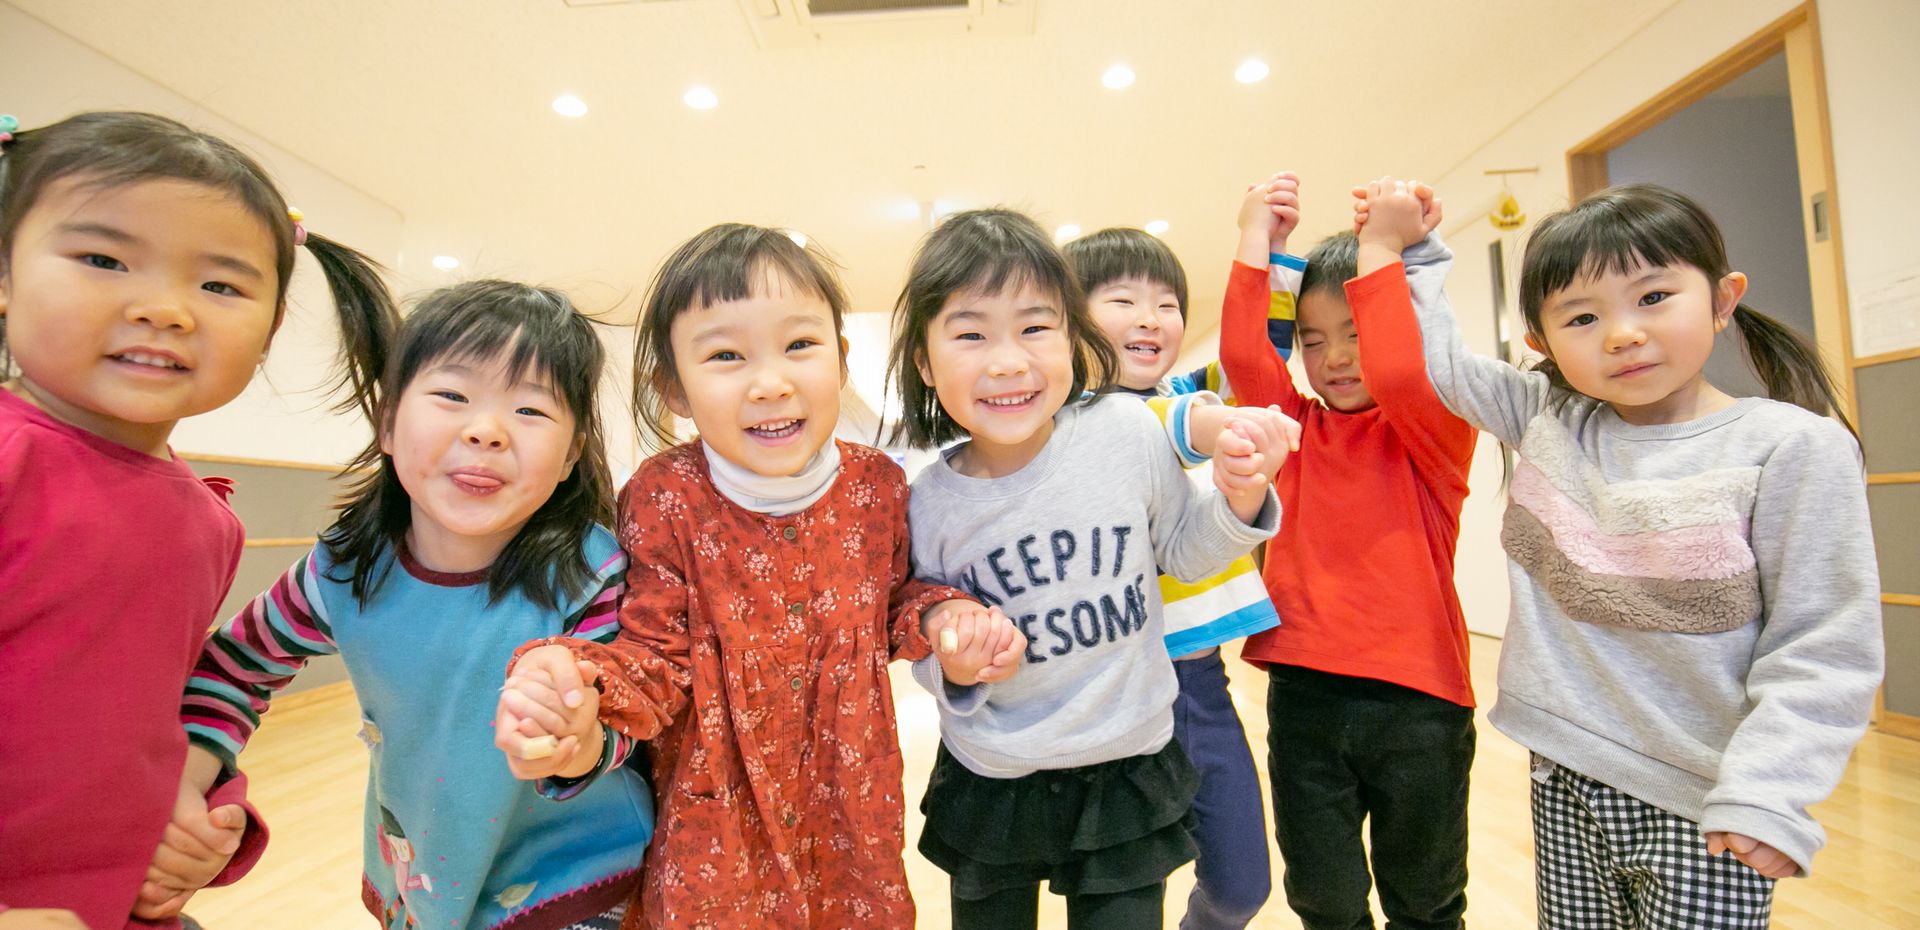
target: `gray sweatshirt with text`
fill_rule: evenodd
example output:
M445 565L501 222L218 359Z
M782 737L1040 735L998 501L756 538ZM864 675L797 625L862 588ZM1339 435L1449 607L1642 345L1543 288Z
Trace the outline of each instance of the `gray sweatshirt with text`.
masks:
M1177 681L1164 643L1159 573L1193 581L1215 574L1277 530L1280 509L1272 490L1253 527L1239 521L1218 491L1203 492L1188 479L1158 419L1143 403L1109 398L1087 405L1069 404L1056 415L1054 432L1037 457L1014 474L994 479L967 478L947 464L958 445L924 470L912 483L909 514L914 572L920 580L956 586L988 606L1000 606L1029 640L1022 666L1010 681L959 689L946 684L934 657L915 662L914 675L939 700L943 741L959 762L980 775L1006 778L1159 752L1171 737Z

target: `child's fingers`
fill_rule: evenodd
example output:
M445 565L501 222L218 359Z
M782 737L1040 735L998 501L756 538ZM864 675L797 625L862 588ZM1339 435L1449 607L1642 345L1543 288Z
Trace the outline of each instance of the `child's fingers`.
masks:
M1223 432L1216 441L1214 459L1219 460L1241 458L1258 450L1252 440L1241 434L1229 432Z
M161 903L179 891L186 890L191 883L188 879L156 864L149 864L142 887L142 896L151 898L155 904Z
M247 820L245 809L239 805L233 804L228 804L212 809L209 813L209 821L214 827L224 830L244 832Z
M952 655L964 655L972 648L982 619L980 612L974 609L964 609L956 612L952 625L954 649Z
M1299 452L1303 433L1303 428L1299 422L1283 415L1282 429L1289 452ZM1270 408L1277 411L1278 407Z
M224 805L210 813L203 808L192 812L176 809L163 835L163 842L196 857L205 857L213 855L229 855L238 847L245 823L245 811L234 805ZM183 838L186 842L175 842L175 836Z
M503 701L508 694L517 695L521 698L532 702L555 714L565 716L572 708L568 707L563 700L560 692L556 687L524 677L510 679L510 686L502 690Z
M130 915L144 921L162 921L178 915L186 902L192 896L193 890L182 890L162 889L162 896L157 899L150 897L143 886L142 894L138 898Z
M553 687L565 707L570 709L579 707L584 699L583 691L584 685L578 663L569 652L565 661L555 663L549 670L553 677Z
M519 718L532 721L548 732L558 732L565 729L567 721L565 716L518 690L513 690L502 693L500 705Z
M1756 849L1741 858L1752 868L1769 878L1781 878L1790 877L1797 869L1790 859L1778 850L1764 844L1759 844Z
M1728 849L1725 840L1725 834L1717 831L1706 833L1707 850L1710 856L1717 856Z
M201 838L178 823L169 823L164 831L162 844L155 857L154 864L176 874L184 874L177 868L161 861L160 851L170 851L190 862L202 862L225 856L225 852L215 845L203 842ZM218 831L217 844L228 838L224 831ZM184 861L176 858L175 862Z
M529 758L527 745L537 740L556 740L553 736L503 708L496 717L496 729L495 746L512 759L517 760Z
M211 811L205 821L199 824L189 823L176 823L206 847L223 856L229 856L239 848L247 819L244 810L237 805L224 805Z

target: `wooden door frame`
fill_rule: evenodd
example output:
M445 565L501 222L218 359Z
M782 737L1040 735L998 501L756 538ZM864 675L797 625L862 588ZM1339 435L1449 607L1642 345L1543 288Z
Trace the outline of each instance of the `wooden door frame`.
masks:
M1840 217L1828 113L1826 83L1816 3L1807 0L1567 151L1567 165L1571 199L1575 202L1608 186L1608 153L1702 99L1775 54L1786 54L1802 200L1803 232L1807 248L1816 341L1835 376L1845 414L1852 423L1859 424L1855 379L1857 368L1920 357L1920 348L1859 358L1854 353L1844 266ZM1877 696L1873 721L1878 730L1920 740L1920 717L1885 710L1883 694ZM1869 474L1869 484L1920 483L1920 472ZM1823 240L1815 235L1814 199L1823 194L1828 234ZM1882 603L1920 605L1920 594L1882 592Z

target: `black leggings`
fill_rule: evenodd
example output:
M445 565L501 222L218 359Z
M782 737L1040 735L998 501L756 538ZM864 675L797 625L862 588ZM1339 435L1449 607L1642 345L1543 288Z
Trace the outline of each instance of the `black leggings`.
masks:
M1159 930L1163 926L1164 882L1111 894L1066 895L1069 930ZM1002 891L983 899L951 898L953 930L1015 930L1038 927L1038 883Z

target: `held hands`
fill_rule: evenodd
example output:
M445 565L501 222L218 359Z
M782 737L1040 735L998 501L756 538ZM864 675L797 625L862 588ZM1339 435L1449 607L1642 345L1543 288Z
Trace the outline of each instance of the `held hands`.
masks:
M1255 267L1265 267L1268 254L1285 252L1289 236L1299 223L1298 177L1291 172L1278 172L1262 182L1249 186L1243 198L1237 223L1242 235L1237 258L1245 264Z
M554 777L578 778L594 770L604 749L604 733L598 720L599 691L592 685L598 676L598 667L590 662L576 661L567 646L548 645L529 650L515 663L502 690L496 717L496 747L502 750L515 777L526 780Z
M1215 485L1226 498L1232 510L1243 522L1252 523L1265 503L1266 489L1292 452L1299 451L1301 425L1274 407L1222 407L1224 420L1213 443L1213 474Z
M1439 225L1442 215L1440 200L1432 188L1418 181L1404 181L1383 175L1379 180L1353 188L1355 217L1354 230L1362 246L1373 244L1391 248L1396 254L1420 242Z
M947 681L960 687L1008 680L1018 671L1027 643L1026 639L998 607L988 608L969 600L944 601L929 609L924 621L926 633L934 646L934 654Z
M1709 854L1716 856L1723 852L1732 852L1735 857L1766 877L1776 879L1791 877L1799 873L1799 868L1788 856L1776 849L1753 838L1741 834L1722 832L1709 832L1706 837Z
M193 748L176 795L172 815L151 861L132 912L133 917L157 921L178 915L192 895L216 878L239 848L248 822L243 807L229 804L208 810L205 793L211 780L195 774L194 754L205 754L204 750ZM212 763L217 774L218 761ZM45 926L65 926L57 923Z

